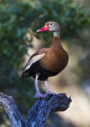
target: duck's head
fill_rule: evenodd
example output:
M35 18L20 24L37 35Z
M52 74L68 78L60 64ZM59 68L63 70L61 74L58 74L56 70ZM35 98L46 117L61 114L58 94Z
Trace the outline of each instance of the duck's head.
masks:
M50 31L55 32L59 34L60 32L60 27L57 22L52 21L46 22L44 27L36 31L39 32L46 31Z

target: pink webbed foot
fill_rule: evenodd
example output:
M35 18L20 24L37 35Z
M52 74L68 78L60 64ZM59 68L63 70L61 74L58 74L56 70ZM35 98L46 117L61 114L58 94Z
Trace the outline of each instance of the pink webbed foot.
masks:
M57 95L61 96L62 98L62 96L63 95L59 94L49 91L47 91L46 94Z
M58 95L56 93L49 91L45 93L47 94Z
M55 93L50 91L46 80L45 82L46 90L46 94L57 95L59 95Z
M47 94L36 93L34 97L35 98L46 98Z

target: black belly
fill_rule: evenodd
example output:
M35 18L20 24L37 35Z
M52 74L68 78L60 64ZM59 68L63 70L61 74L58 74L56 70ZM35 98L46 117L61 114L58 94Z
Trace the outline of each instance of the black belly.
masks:
M45 69L41 66L40 61L35 62L34 64L32 64L30 68L22 73L22 77L26 77L30 76L34 78L35 78L37 73L40 73L40 75L38 79L40 80L44 80L44 81L48 79L48 77L57 75L59 73L49 71Z

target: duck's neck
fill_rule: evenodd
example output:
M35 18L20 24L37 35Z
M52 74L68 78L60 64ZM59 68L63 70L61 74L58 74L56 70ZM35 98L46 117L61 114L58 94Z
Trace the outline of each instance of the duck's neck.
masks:
M60 39L60 31L55 31L57 32L53 32L54 36L53 38L53 42L51 47L54 48L60 46L61 46Z
M54 38L56 35L59 39L60 37L60 30L53 32Z

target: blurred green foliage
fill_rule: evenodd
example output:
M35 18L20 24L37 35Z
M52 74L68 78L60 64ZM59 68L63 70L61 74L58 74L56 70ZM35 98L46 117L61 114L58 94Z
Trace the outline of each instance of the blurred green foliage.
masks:
M52 21L52 20L57 22L60 24L61 32L61 39L67 40L69 41L73 38L77 38L81 39L81 34L83 31L83 29L88 27L90 21L89 14L90 12L82 6L78 5L74 3L70 0L41 0L38 1L36 0L26 3L24 1L12 0L4 0L0 2L0 68L1 66L0 73L0 91L1 91L10 95L13 95L21 110L25 113L28 111L27 109L31 108L35 100L33 97L35 90L33 81L29 78L22 79L20 73L18 72L22 72L24 60L23 56L28 53L27 52L27 48L31 46L30 43L32 40L32 35L38 37L36 38L41 38L41 35L45 41L47 45L50 45L52 41L52 36L50 32L37 34L36 30L40 28L44 25L44 23L48 21ZM31 37L30 41L26 36L27 33L30 33ZM23 108L22 104L26 104L26 107Z

